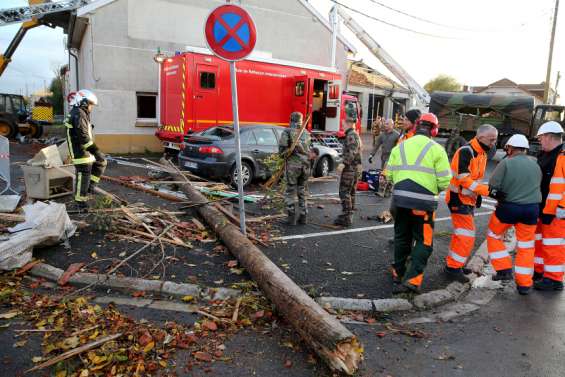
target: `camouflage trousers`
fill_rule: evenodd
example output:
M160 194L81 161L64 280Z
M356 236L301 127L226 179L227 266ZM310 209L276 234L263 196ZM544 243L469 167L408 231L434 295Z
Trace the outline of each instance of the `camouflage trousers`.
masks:
M296 213L296 196L298 199L299 215L306 215L307 213L306 184L310 174L309 168L302 164L298 164L288 163L285 170L286 187L285 198L285 203L288 213Z
M356 187L358 179L358 172L355 166L345 166L341 174L339 185L339 196L341 200L342 208L343 215L348 216L352 216L355 205L355 201Z

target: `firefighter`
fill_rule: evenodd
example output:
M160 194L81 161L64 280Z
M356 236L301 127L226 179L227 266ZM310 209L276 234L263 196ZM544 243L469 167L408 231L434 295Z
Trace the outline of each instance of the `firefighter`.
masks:
M540 190L541 176L541 171L536 161L527 155L529 144L527 139L524 135L516 134L509 139L505 146L507 157L499 163L490 178L489 183L490 196L497 199L498 203L495 211L489 220L487 238L487 247L490 261L497 274L492 279L503 281L512 280L512 259L503 241L505 232L514 225L517 239L514 273L517 289L520 295L527 295L531 289L533 282L532 278L534 270L535 233L539 212L539 204L542 198Z
M286 158L285 167L286 188L285 199L285 203L287 208L288 220L288 225L296 225L297 221L296 216L296 197L298 197L299 216L298 221L301 224L306 224L307 220L306 186L310 173L310 150L311 142L307 130L302 133L299 140L294 149L289 156L289 151L301 128L303 123L303 115L299 112L293 112L290 116L289 128L285 129L282 134L279 143L279 152L284 160Z
M93 127L90 121L90 116L94 106L98 106L98 100L95 94L88 90L81 90L76 93L73 107L65 124L67 131L67 140L70 156L76 171L75 188L75 192L74 199L79 210L83 210L88 208L88 194L94 192L96 186L105 170L107 163L104 155L95 144L92 131Z
M402 128L402 132L398 140L399 144L415 135L417 122L421 115L421 111L417 109L412 109L406 112L403 118L403 122L401 128Z
M446 194L446 202L450 211L453 229L449 251L446 260L445 271L449 279L465 283L470 280L465 276L463 269L473 248L475 239L474 208L481 208L482 196L489 196L488 185L481 183L484 176L487 163L487 153L496 145L498 134L497 129L491 125L486 124L480 126L477 130L476 135L468 144L458 149L454 155L451 165L452 178Z
M393 293L419 292L423 279L423 273L433 249L433 232L435 213L438 206L438 194L448 187L451 177L449 161L444 148L430 138L437 136L439 124L436 115L427 112L419 118L414 135L397 146L392 150L388 163L386 173L393 183L392 204L396 211L394 230L394 262L392 268L394 286Z
M543 124L539 129L537 135L540 142L542 151L538 159L538 163L542 171L540 217L536 233L535 269L534 278L534 288L540 290L563 290L563 280L565 260L565 150L563 142L563 129L560 124L554 121L550 121Z
M345 130L345 138L342 156L343 160L338 168L341 172L339 186L339 196L341 200L342 208L342 212L334 222L335 225L350 227L352 223L355 206L356 185L359 178L361 165L361 150L362 146L360 137L355 130L355 126L357 119L357 113L354 106L348 106L345 110L346 118L343 122L343 127Z

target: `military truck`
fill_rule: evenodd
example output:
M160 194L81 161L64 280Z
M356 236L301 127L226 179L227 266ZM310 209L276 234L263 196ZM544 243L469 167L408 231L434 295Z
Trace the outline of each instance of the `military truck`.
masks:
M32 114L28 111L24 97L20 95L0 93L0 135L10 139L15 137L19 134L33 138L39 138L43 133L43 125L45 125L53 123L52 106L48 104L41 103L34 106Z
M477 128L483 124L491 124L499 130L499 148L503 147L510 136L517 133L523 134L531 140L531 153L536 153L539 147L535 138L539 126L547 121L552 120L565 124L565 106L551 105L541 105L535 106L534 98L529 96L508 96L436 91L431 94L430 111L438 117L440 124L440 136L447 137L446 150L450 156L462 145L473 137Z

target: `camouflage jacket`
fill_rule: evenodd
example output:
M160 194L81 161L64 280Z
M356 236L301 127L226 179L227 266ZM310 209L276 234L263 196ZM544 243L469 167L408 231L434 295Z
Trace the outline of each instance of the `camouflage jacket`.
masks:
M299 141L296 146L293 152L289 157L287 161L291 163L301 163L309 165L309 158L308 154L311 146L311 142L310 137L306 129L302 134ZM296 136L300 130L296 129L287 128L283 132L280 138L279 143L279 153L282 155L286 154L290 148Z
M343 164L347 167L355 167L362 163L361 158L361 147L362 147L360 138L356 131L352 127L346 131L345 140L343 150Z

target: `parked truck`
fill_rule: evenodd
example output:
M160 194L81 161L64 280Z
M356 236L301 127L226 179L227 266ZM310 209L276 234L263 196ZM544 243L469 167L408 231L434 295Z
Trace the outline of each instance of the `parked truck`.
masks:
M547 121L552 120L565 124L565 107L556 105L539 105L535 106L534 97L528 96L513 96L489 95L455 92L446 92L439 91L431 93L430 111L438 117L440 124L440 136L448 137L446 148L448 154L453 154L456 149L474 136L477 128L483 124L491 124L499 130L499 147L503 147L510 136L517 133L522 134L529 138L532 144L531 153L536 153L538 147L535 137L539 126Z
M290 114L294 111L302 112L305 120L310 113L307 129L322 140L329 140L343 134L342 121L345 117L344 108L350 101L357 108L358 118L356 126L359 132L361 125L361 110L356 97L342 93L342 76L330 68L321 67L270 59L249 59L237 62L237 81L239 101L239 116L241 124L288 126ZM161 78L160 123L156 135L162 142L166 152L177 153L186 135L215 126L233 123L229 67L228 63L203 50L198 52L190 51L167 58L161 65Z

